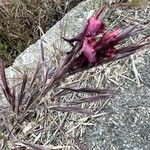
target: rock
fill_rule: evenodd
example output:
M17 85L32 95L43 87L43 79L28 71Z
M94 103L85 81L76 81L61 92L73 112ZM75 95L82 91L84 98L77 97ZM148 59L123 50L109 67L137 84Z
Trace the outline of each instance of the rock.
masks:
M149 150L150 146L150 85L144 85L138 88L136 84L128 80L124 80L125 83L120 94L119 94L114 98L112 100L105 108L104 111L106 111L106 114L93 122L96 124L93 128L87 130L85 137L86 137L85 143L87 143L90 150L106 150L110 149L121 150ZM149 72L150 74L150 53L146 52L143 57L143 58L142 62L138 62L136 65L138 70L140 73L144 83L150 83Z

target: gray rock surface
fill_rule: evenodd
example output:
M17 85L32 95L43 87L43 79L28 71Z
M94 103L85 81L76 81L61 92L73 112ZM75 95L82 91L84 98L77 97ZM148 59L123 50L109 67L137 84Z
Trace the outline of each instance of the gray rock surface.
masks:
M88 146L90 150L111 150L109 149L116 150L149 150L150 148L150 88L148 84L150 83L150 53L146 52L144 55L143 60L141 63L137 63L137 68L141 75L143 80L147 85L142 85L142 86L138 88L137 85L132 82L128 81L130 80L125 80L125 83L120 93L105 107L106 115L102 117L96 121L96 126L93 128L89 129L86 135L86 143L88 143Z

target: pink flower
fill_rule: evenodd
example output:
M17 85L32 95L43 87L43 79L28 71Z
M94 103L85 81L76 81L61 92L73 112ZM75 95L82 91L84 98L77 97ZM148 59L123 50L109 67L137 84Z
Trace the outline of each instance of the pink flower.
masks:
M103 37L98 41L96 41L96 37L85 37L83 43L82 50L85 56L88 60L91 64L92 63L96 62L96 56L98 55L102 55L99 58L102 56L107 56L105 57L111 58L113 57L116 51L116 48L114 46L118 44L119 40L119 35L121 31L122 30L118 28L113 31L105 33Z
M94 37L98 35L99 33L103 33L104 32L105 24L100 20L99 19L100 14L103 12L104 8L104 6L102 9L97 12L95 16L91 16L88 20L84 28L83 32L79 33L76 37L69 39L63 38L65 41L71 43L69 44L73 46L73 43L78 41L79 42L83 42L86 37Z
M116 44L119 40L118 36L119 37L118 35L121 33L121 29L120 28L116 28L114 31L106 33L103 38L103 42L109 43L113 43Z
M100 19L99 21L99 17L102 12L104 8L102 8L99 12L98 11L96 15L89 18L87 22L87 24L84 31L84 35L87 37L91 37L96 36L100 33L102 33L104 30L105 25L104 24Z
M80 61L81 64L82 62L82 66L87 64L89 63L93 65L98 63L100 61L104 60L108 58L114 58L117 54L118 50L114 47L121 41L127 38L136 34L143 29L140 27L136 28L136 26L134 26L127 28L123 30L119 28L116 28L112 31L111 31L104 33L105 25L99 18L100 15L104 9L104 6L96 15L89 18L85 26L84 31L79 34L74 38L67 40L69 39L64 39L68 42L74 47L74 42L76 42L80 44L81 49L80 49L78 49L78 53L81 50L81 57L79 54L79 59L76 59L78 66ZM102 34L99 36L97 35Z
M103 56L110 57L108 58L113 57L114 53L115 55L116 49L114 46L118 44L120 41L119 34L120 36L121 30L122 29L118 28L116 29L115 30L110 32L106 32L103 36L99 41L95 43L95 45L93 46L95 50L98 54L98 55L101 54Z
M94 63L96 60L96 52L93 47L93 42L94 42L92 38L85 38L83 43L82 50L86 58L87 58L90 63Z
M100 47L98 48L104 47L102 48L106 47L110 47L114 46L119 43L120 39L119 38L119 34L121 33L121 29L119 28L115 29L115 30L110 32L106 32L100 40L96 43L94 47L96 48Z
M97 36L100 32L101 34L104 30L104 24L99 20L94 17L91 17L88 21L87 25L86 30L85 36L87 37L92 36L90 37Z

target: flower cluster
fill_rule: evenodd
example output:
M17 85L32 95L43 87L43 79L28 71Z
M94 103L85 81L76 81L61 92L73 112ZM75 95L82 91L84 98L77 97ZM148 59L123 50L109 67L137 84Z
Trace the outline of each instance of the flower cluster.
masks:
M64 39L72 45L74 45L74 41L75 42L81 45L79 52L78 57L75 58L70 68L70 72L76 72L77 70L81 71L88 68L89 66L91 67L95 66L104 62L108 62L111 60L113 60L125 57L130 55L134 53L139 48L149 44L150 43L141 44L137 44L123 48L119 49L116 48L119 43L125 39L131 36L133 36L144 30L141 26L134 25L132 26L126 27L124 30L119 27L114 28L112 31L106 30L106 26L104 22L101 20L99 18L104 9L103 7L101 10L96 13L96 15L92 16L88 19L83 31L75 37L71 39Z
M119 43L119 39L120 40L118 35L121 33L121 29L119 28L117 28L113 31L104 33L105 31L105 25L100 19L99 21L99 17L102 12L104 8L102 8L96 15L89 18L86 24L84 31L81 33L75 38L71 39L71 41L81 41L83 44L82 49L81 49L85 56L89 62L90 63L95 63L97 60L97 54L101 51L105 49L105 56L108 57L112 57L114 54L116 50L114 46ZM100 38L97 37L101 34L103 36Z

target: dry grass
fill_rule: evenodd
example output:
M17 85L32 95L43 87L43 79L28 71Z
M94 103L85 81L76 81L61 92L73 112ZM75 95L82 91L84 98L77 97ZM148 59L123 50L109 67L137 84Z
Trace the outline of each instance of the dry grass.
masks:
M84 141L84 136L87 127L91 127L95 125L95 123L93 120L106 114L108 112L105 109L106 104L111 100L109 99L105 101L96 102L88 104L80 104L81 108L86 108L98 111L96 114L88 115L64 112L64 113L56 111L50 109L50 107L53 103L50 101L52 93L50 93L46 98L42 99L40 104L35 109L30 111L26 116L23 122L15 124L17 120L14 120L14 114L10 114L10 110L8 108L4 108L7 110L1 112L6 112L0 116L3 118L2 135L1 141L5 145L5 149L10 149L7 147L12 147L14 142L18 145L19 149L26 149L25 147L36 150L37 148L46 150L51 149L62 149L67 150L80 149L78 150L87 149L85 144L81 142ZM104 65L78 74L74 76L70 76L60 83L60 87L68 86L83 87L89 86L95 88L103 88L101 87L117 89L121 87L124 83L124 79L128 79L134 83L139 83L140 77L136 68L135 58L141 56L141 54L137 54L130 58L126 58L121 61L117 61L111 64L111 67ZM124 22L123 24L136 23L144 24L146 19L140 16L142 10L136 9L130 9L127 16L114 14L112 18L109 22L110 26L115 26L116 24ZM57 100L56 103L75 101L83 96L83 94L71 93ZM140 39L142 35L138 35L136 38L126 41L125 45L132 42ZM146 17L148 10L145 9L145 11L142 11L144 16ZM130 76L131 71L133 71L134 75L132 79ZM58 89L54 89L54 92L58 92ZM45 147L43 146L40 147L39 145L46 145ZM14 150L18 149L15 146ZM8 133L12 130L11 134ZM133 63L128 63L131 61Z
M0 55L6 62L7 65L11 65L12 62L16 57L20 53L27 47L36 41L39 37L39 32L38 27L40 26L45 33L50 27L51 27L68 12L71 8L75 7L78 3L82 1L83 0L75 0L77 1L71 0L22 0L2 0L0 4Z

